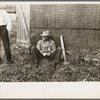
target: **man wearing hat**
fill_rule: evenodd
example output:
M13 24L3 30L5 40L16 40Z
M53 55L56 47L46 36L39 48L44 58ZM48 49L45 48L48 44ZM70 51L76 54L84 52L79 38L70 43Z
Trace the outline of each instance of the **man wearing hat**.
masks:
M58 63L60 59L61 53L61 48L60 47L56 48L55 42L51 39L50 38L49 30L45 31L43 31L42 35L41 33L42 40L39 40L36 47L34 45L31 49L31 60L37 63L44 58L47 58L51 61L55 63Z
M0 6L0 37L2 41L3 42L4 50L5 50L6 59L7 59L7 64L10 64L13 63L12 59L11 59L11 51L10 52L9 35L8 35L8 31L11 31L11 22L8 13L6 12L6 10L2 10L2 8L1 8L2 6ZM1 54L0 54L0 64L2 64L2 60L1 60ZM1 50L0 53L1 53ZM1 46L1 45L0 46ZM1 48L1 47L0 47Z

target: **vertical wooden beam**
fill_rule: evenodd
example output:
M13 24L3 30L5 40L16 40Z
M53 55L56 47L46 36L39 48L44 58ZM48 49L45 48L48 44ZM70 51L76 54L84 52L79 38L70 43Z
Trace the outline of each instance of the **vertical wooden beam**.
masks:
M60 36L61 46L64 59L64 64L67 64L66 55L64 44L63 36L61 34Z
M26 16L27 17L29 21L28 24L29 25L27 28L27 21L26 21L24 13L22 9L21 5L18 5L17 12L18 10L18 19L19 17L18 24L18 37L17 38L19 39L17 39L20 45L27 47L25 46L28 45L26 46L30 45L30 29L28 31L28 28L30 28L30 16L29 14L28 17ZM25 37L26 35L28 40L25 39ZM28 11L30 10L29 8ZM26 10L25 9L25 11L26 11Z

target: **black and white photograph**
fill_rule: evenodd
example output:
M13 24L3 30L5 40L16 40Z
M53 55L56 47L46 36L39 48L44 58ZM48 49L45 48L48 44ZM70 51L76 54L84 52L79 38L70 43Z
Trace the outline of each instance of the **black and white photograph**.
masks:
M99 82L100 80L100 4L64 4L42 4L31 4L17 3L9 4L5 2L5 4L0 3L0 82Z

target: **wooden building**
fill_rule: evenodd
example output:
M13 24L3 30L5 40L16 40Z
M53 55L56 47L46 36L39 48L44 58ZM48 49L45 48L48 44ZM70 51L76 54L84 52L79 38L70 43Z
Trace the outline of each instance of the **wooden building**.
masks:
M22 45L27 47L30 45L28 44L36 45L37 41L41 38L40 35L43 31L44 30L49 30L51 35L52 35L57 44L57 46L60 46L60 35L63 35L66 47L75 49L76 48L86 48L91 47L96 48L94 47L99 47L100 41L100 4L34 4L30 5L21 5L17 6L18 24L18 34L17 41Z

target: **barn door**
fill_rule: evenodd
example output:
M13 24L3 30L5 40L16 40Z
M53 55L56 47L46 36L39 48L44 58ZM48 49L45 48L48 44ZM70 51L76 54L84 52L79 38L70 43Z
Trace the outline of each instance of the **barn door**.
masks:
M17 7L17 42L20 46L27 47L28 48L30 44L30 5L17 5L16 9Z

